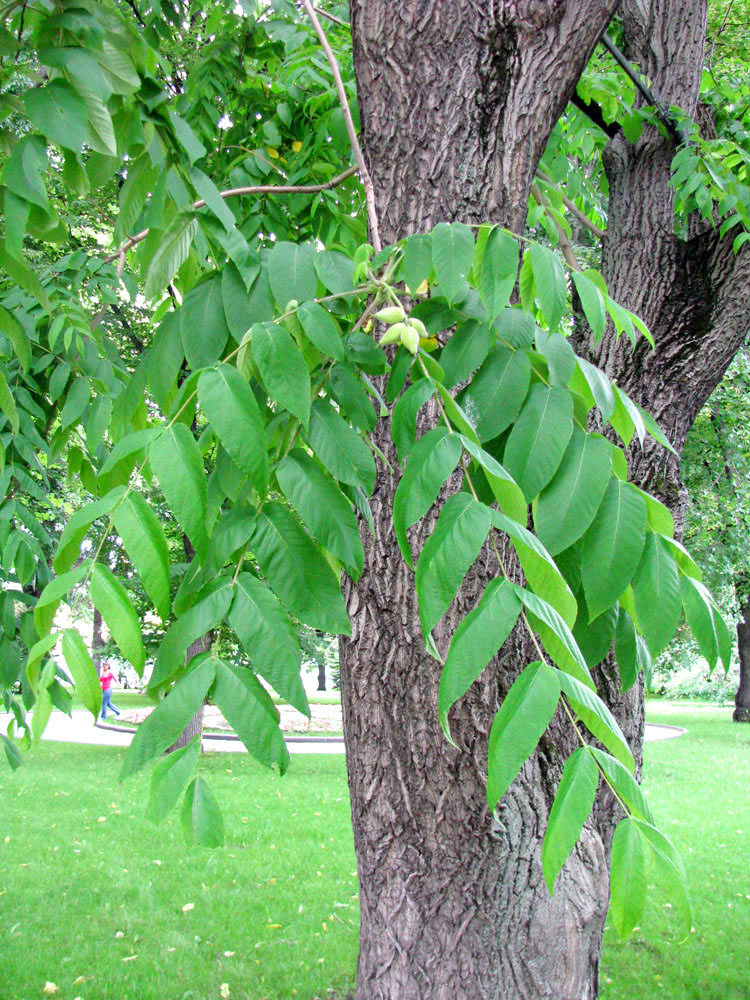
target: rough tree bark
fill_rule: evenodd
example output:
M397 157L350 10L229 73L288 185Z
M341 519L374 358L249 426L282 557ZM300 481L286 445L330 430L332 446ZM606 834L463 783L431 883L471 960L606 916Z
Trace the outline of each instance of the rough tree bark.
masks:
M188 745L194 737L203 731L203 722L205 707L205 703L203 703L174 743L167 749L166 753L171 753ZM189 663L194 657L210 649L213 638L213 632L209 632L189 645L185 662ZM187 563L191 562L195 555L195 550L187 535L183 535L183 546Z
M397 480L381 467L373 501L377 540L368 542L363 576L348 595L354 635L341 648L341 685L354 832L360 879L361 928L356 1000L466 1000L475 998L589 1000L598 994L598 961L607 898L606 853L612 810L599 811L600 830L587 823L581 842L566 866L552 899L543 884L539 856L545 821L571 735L556 717L547 736L503 802L497 823L485 807L486 747L490 722L502 696L528 657L516 635L455 710L452 726L462 751L449 747L439 730L436 708L439 667L422 649L412 576L392 539L391 508ZM616 3L459 2L351 0L352 29L364 151L374 183L384 241L395 240L443 221L493 221L522 230L532 176L545 142ZM667 186L671 148L656 136L646 135L633 151L617 138L608 153L612 213L604 263L613 295L646 318L660 343L655 355L606 341L600 356L619 383L657 414L680 449L691 422L737 348L738 301L732 287L746 268L711 231L699 232L686 244L673 236L671 193ZM670 103L695 108L706 8L701 1L644 4L623 2L630 48ZM650 449L632 465L641 480L673 503L679 492L676 465ZM610 671L601 679L638 756L644 721L638 691L622 699ZM489 562L478 567L451 611L465 612L495 569ZM449 612L437 632L443 647L457 617ZM378 441L397 469L386 431ZM418 551L425 535L415 530L411 538Z
M738 690L735 699L735 708L733 714L733 721L750 723L750 598L746 597L740 604L740 618L737 624L738 647L740 676Z
M94 608L93 617L92 648L93 660L97 673L101 672L102 655L101 651L105 645L102 631L103 621L101 613L98 609Z
M356 1000L475 1000L489 997L580 1000L596 997L600 938L606 909L607 883L603 844L589 827L551 899L543 882L539 854L544 823L572 736L557 718L544 745L504 801L498 824L488 812L485 795L487 738L498 703L527 659L517 637L454 712L452 728L462 750L451 749L439 729L436 710L439 667L422 649L412 572L404 565L392 534L391 511L397 480L381 467L373 501L378 540L368 545L364 573L349 598L354 638L341 649L341 684L354 831L360 881L361 928ZM364 150L375 186L383 238L387 242L456 218L471 223L489 219L521 231L536 163L600 33L610 19L615 3L440 3L411 0L397 4L357 0L350 6ZM497 570L488 556L460 595L456 611L464 613ZM457 618L449 613L436 634L444 648ZM377 442L398 468L386 427ZM424 538L416 530L412 536L418 550Z

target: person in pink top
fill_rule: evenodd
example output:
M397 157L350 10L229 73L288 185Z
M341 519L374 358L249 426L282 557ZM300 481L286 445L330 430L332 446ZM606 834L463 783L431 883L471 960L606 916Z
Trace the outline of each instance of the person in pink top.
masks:
M100 683L102 691L102 707L101 718L105 721L107 714L107 709L110 708L118 717L121 713L112 702L112 686L115 679L108 664L104 663L100 675Z

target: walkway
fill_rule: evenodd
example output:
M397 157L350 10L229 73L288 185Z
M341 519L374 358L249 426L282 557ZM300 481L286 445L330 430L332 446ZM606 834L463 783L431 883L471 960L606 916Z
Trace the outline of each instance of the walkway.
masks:
M53 711L42 739L63 742L116 746L128 746L132 738L132 730L125 731L114 724L94 725L90 713L83 711L74 711L71 718L58 711ZM289 736L286 741L290 753L305 754L342 754L344 750L343 739L334 737L317 737ZM204 749L209 751L232 752L247 752L242 744L235 736L205 734L203 738ZM645 742L665 740L680 737L686 730L679 727L657 724L645 723ZM9 715L0 713L0 729L5 732L9 719Z

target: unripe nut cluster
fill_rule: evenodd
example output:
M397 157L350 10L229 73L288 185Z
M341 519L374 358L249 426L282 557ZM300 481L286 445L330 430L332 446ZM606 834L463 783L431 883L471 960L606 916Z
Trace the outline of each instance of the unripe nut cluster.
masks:
M424 325L419 319L406 316L403 309L399 306L393 306L382 309L373 316L377 320L389 324L389 328L380 340L379 344L400 343L412 354L417 355L421 338L427 338L428 334Z

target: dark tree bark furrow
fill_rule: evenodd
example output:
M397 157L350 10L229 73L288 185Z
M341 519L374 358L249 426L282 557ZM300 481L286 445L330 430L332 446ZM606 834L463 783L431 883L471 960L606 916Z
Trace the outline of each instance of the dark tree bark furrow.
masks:
M735 699L735 708L733 714L733 721L750 723L750 598L746 598L740 603L740 618L737 624L737 630L740 674L738 689Z

